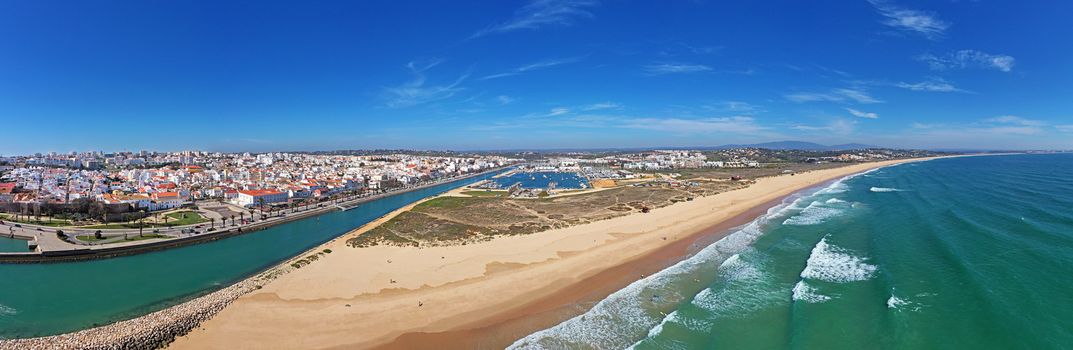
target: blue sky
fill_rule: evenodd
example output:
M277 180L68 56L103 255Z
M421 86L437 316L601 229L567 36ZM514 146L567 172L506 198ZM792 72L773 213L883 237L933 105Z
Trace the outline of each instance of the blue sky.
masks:
M0 154L81 150L182 150L247 151L373 148L479 149L701 146L780 140L803 140L829 144L857 142L893 147L996 148L1073 148L1073 27L1067 23L1073 1L615 1L611 0L461 1L87 1L8 0L0 3Z

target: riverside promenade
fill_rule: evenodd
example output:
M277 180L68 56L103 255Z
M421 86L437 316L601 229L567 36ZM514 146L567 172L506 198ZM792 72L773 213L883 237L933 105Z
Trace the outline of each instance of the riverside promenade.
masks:
M134 241L97 245L76 244L59 237L56 231L61 230L70 237L80 234L93 234L97 229L62 228L23 224L5 222L0 228L0 235L12 238L27 240L37 248L33 251L21 252L0 252L0 263L38 263L72 261L115 257L154 251L213 241L234 236L263 230L269 227L334 211L351 209L366 202L425 188L453 182L500 171L511 166L488 169L482 172L453 177L417 185L413 185L382 193L359 195L335 199L318 203L314 206L284 209L270 214L258 211L256 217L265 219L251 219L248 223L230 226L219 225L217 230L208 232L203 229L195 229L196 225L179 226L160 230L156 234L166 235L170 238L156 238ZM126 234L137 235L140 231L134 230L105 230L109 236ZM190 229L194 232L182 232Z

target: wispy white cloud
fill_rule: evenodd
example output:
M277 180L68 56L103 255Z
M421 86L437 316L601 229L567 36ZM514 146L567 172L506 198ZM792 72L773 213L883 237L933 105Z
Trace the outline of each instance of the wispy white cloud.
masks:
M894 85L898 87L910 90L916 91L939 92L968 92L968 91L958 88L941 78L932 78L925 81L914 83L900 82Z
M1006 115L965 122L913 123L899 135L888 135L907 142L914 142L928 147L967 148L1000 149L1038 149L1042 143L1051 145L1046 147L1065 148L1070 145L1062 131L1061 125L1053 125L1045 121L1015 116ZM1067 128L1071 133L1073 128Z
M1073 124L1066 124L1064 125L1056 125L1055 128L1062 132L1066 132L1073 133Z
M1009 124L1023 126L1040 126L1047 125L1043 121L1028 119L1022 117L1011 115L1004 115L991 118L985 119L985 122L1003 124Z
M928 39L935 40L943 37L950 24L939 19L935 14L921 11L904 8L894 4L890 1L884 0L868 0L885 19L882 23L888 26L899 30L906 31L923 36Z
M882 103L883 101L873 97L865 91L860 89L844 88L834 89L828 92L800 92L783 95L787 100L798 103L815 102L854 102L864 104Z
M587 111L605 110L612 109L618 109L622 106L613 102L602 102L588 105L581 108L582 110Z
M994 135L1020 135L1024 136L1031 135L1037 135L1044 132L1044 127L1047 123L1037 120L1029 119L1012 115L1005 115L984 119L979 125L971 126L964 129L971 132L991 134Z
M504 95L500 95L496 97L496 100L502 105L506 105L512 103L515 99L509 96Z
M693 73L698 73L709 72L713 70L712 68L706 65L681 63L663 63L661 64L656 64L644 66L646 72L650 74L670 74Z
M974 137L1020 137L1045 134L1048 123L1042 121L1009 115L982 119L975 122L955 124L933 124L913 123L910 127L935 137L946 137L970 139Z
M604 129L611 128L647 130L693 135L700 134L729 134L755 136L768 136L777 135L768 127L760 124L752 116L713 116L699 117L691 115L668 117L642 116L600 112L620 108L616 103L599 103L579 107L558 107L545 111L527 114L508 123L481 123L471 128L475 130L492 130L519 129L536 127L549 128L559 127Z
M536 30L544 27L557 26L563 27L573 25L579 20L593 17L592 13L586 9L598 5L598 1L592 0L534 0L517 10L512 18L504 22L484 28L471 35L470 39L476 38L491 34L504 33L523 29L530 30Z
M1013 68L1016 62L1015 58L1011 56L999 54L991 54L975 50L960 50L940 56L928 53L916 57L917 60L928 64L929 68L933 70L942 70L971 68L990 69L998 70L1004 72L1010 72Z
M942 127L946 124L934 123L925 123L915 122L910 125L914 129L933 129Z
M633 118L621 120L621 127L627 128L652 130L668 132L691 134L696 133L723 133L746 134L754 134L765 132L768 128L758 125L754 118L745 116L735 116L731 117L720 117L691 119L677 118Z
M765 112L764 107L747 102L741 101L724 101L715 103L709 104L701 106L706 110L716 112L728 112L750 114L760 113Z
M512 76L535 70L557 66L576 62L582 59L584 57L569 57L571 58L566 58L547 60L533 63L518 67L506 72L484 76L480 80L485 80L494 79Z
M544 115L546 116L558 116L567 114L571 112L572 111L568 108L564 107L556 107L558 108L554 108L548 113Z
M440 64L443 60L433 60L428 62L420 63L414 61L408 62L407 67L414 76L412 80L399 86L385 88L384 93L387 100L386 105L392 108L408 107L449 98L464 90L460 85L464 80L468 78L469 74L464 74L451 83L444 85L427 85L426 71Z
M830 133L842 135L852 134L855 129L856 121L843 119L836 119L824 125L795 125L791 126L792 129L809 132L815 132Z
M865 112L861 111L851 108L845 108L848 112L854 116L861 118L872 119L877 119L879 118L878 114L870 112Z

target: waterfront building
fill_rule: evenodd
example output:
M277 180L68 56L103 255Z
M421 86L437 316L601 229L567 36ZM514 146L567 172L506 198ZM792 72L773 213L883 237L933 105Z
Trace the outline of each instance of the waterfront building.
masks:
M269 204L286 202L288 199L288 193L274 190L243 190L238 192L238 194L235 200L235 204L244 207L253 207L263 204L267 205Z

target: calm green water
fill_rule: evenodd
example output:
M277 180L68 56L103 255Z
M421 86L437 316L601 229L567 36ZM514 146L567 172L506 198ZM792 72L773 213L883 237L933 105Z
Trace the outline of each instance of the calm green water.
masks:
M25 240L14 239L5 237L0 237L0 252L29 252L28 247L27 241Z
M355 209L334 212L273 227L265 230L213 242L139 255L81 262L48 264L0 264L0 338L19 338L64 333L132 318L208 293L244 278L417 200L487 178L494 174L482 176L392 196L363 204Z
M516 348L698 349L1073 349L1073 154L952 158L890 167L840 181L825 188L792 198L761 218L671 268L637 282L602 301L585 314L515 342Z

